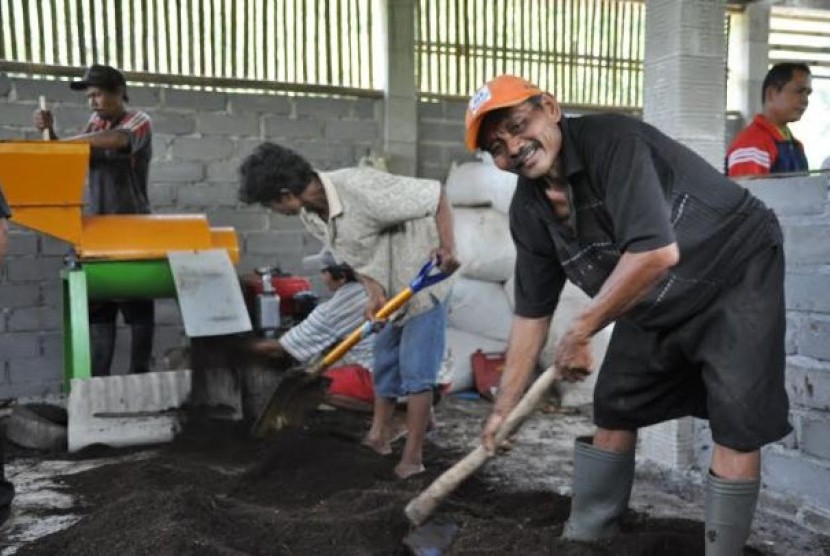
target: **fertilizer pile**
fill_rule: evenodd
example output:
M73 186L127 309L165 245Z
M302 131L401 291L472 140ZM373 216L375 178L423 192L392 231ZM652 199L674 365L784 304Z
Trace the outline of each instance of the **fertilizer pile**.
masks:
M283 431L263 441L252 440L238 425L214 422L190 428L173 443L155 449L147 458L122 462L59 478L66 492L74 494L80 505L72 510L85 516L67 529L25 544L17 555L290 555L391 555L407 553L401 541L411 529L402 511L406 503L463 454L429 444L425 454L428 472L404 482L394 479L392 469L399 455L381 457L359 445L358 440L368 424L367 418L339 412L320 412L301 430ZM702 526L695 522L676 520L649 520L633 514L629 515L622 535L610 544L567 543L556 538L569 511L570 499L545 491L514 492L475 476L466 482L440 509L436 517L458 525L458 533L448 554L534 555L548 553L586 555L702 554ZM109 449L96 448L72 457L99 457Z

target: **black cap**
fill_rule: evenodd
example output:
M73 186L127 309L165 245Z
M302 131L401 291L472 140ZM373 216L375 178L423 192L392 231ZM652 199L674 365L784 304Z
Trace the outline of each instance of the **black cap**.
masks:
M115 91L119 87L124 87L125 91L124 96L124 100L128 100L126 93L126 82L122 73L113 67L105 65L93 64L85 72L81 80L71 82L70 87L74 90L84 90L91 86L99 87L106 90Z

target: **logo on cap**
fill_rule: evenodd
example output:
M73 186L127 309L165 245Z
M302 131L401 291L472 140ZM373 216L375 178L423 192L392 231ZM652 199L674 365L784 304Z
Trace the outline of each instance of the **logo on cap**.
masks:
M481 107L481 106L492 98L492 95L488 85L484 85L474 94L470 101L468 108L471 113L475 114Z

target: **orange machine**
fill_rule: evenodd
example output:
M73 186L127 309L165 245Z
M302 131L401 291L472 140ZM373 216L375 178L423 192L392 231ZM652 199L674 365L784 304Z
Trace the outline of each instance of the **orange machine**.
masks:
M170 251L225 249L234 265L239 260L238 238L232 227L211 228L205 215L126 215L86 216L82 214L83 194L90 154L89 146L83 142L0 142L0 185L12 210L12 222L70 243L74 253L67 268L62 272L64 295L64 357L67 386L71 378L86 378L90 376L87 300L120 297L176 297L176 291L167 256Z

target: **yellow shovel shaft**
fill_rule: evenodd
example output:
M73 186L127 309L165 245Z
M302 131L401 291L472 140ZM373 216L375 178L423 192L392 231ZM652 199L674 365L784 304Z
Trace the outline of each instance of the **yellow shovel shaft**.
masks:
M362 340L363 324L350 334L324 357L320 366L321 371L334 363L340 359L352 348ZM385 320L393 313L403 306L412 296L413 292L411 288L407 287L386 303L375 315L375 320Z

